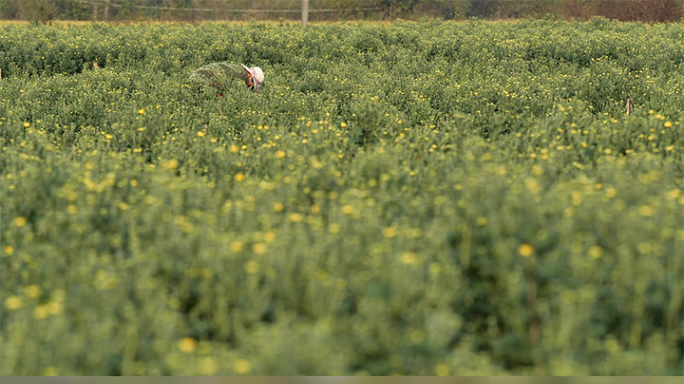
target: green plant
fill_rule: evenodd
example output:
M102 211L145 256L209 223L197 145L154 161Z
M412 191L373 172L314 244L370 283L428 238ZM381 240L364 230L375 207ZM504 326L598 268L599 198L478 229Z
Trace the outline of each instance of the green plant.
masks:
M0 27L0 152L0 373L4 375L195 375L266 374L347 375L355 374L460 375L539 374L643 375L676 374L682 370L682 247L684 243L684 133L681 25L647 25L606 21L572 22L529 20L515 23L455 22L341 23L306 27L286 23L53 27L8 25ZM193 69L217 59L262 67L268 84L257 94L241 86L221 97L197 94L184 84ZM635 103L631 117L623 109L628 97Z

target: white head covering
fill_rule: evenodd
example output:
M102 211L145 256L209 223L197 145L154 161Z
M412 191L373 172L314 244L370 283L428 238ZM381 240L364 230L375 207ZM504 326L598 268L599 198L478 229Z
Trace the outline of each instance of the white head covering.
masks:
M249 68L243 64L242 63L242 67L252 75L252 78L254 82L254 88L257 92L258 91L265 78L263 72L260 67L255 67Z

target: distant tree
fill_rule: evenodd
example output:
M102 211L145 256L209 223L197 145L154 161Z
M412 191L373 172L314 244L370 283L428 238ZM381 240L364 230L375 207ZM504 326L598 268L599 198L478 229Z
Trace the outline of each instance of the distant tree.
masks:
M459 19L465 18L470 8L470 0L421 0L413 7L413 12L418 16L428 16L442 18L446 20Z
M470 6L471 0L381 0L380 3L386 10L387 14L390 18L398 17L407 18L413 18L425 16L443 18L449 20L463 18L467 16Z
M23 18L32 22L48 23L55 19L60 14L60 10L56 2L40 1L23 1L20 5L20 14Z
M471 0L471 3L467 15L469 17L487 18L494 17L497 13L500 6L500 0Z
M0 2L0 14L3 18L1 19L12 20L20 18L21 8L21 0L5 0Z
M592 3L593 8L591 13L613 19L624 21L636 21L655 22L680 21L684 15L684 3L680 0L624 0L616 1L598 0Z

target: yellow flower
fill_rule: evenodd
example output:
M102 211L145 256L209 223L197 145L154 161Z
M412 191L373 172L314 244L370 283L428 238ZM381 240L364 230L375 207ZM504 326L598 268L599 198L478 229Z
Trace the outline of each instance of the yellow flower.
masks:
M46 368L45 369L43 372L43 376L58 376L59 374L59 373L56 368L57 367L51 366L50 366Z
M439 364L434 367L434 372L435 376L449 376L450 372L450 369L448 365L444 364Z
M646 205L640 207L639 212L640 212L642 216L649 217L647 216L652 216L653 212L653 210L650 206Z
M41 294L41 288L37 285L30 285L25 288L25 293L27 297L32 298L38 298Z
M354 212L354 207L350 205L344 205L342 208L342 212L345 214L350 215Z
M676 189L674 189L668 192L668 197L672 199L676 199L680 194L681 193L680 190Z
M177 168L179 167L179 163L177 160L173 159L168 161L164 164L164 168L168 170L172 170Z
M524 257L528 257L532 255L534 251L534 249L531 245L527 244L521 244L518 249L519 254Z
M229 151L232 153L236 153L239 152L239 147L236 145L234 144L229 147Z
M199 362L199 366L200 372L202 375L209 376L213 375L216 373L218 369L217 364L215 359L211 357L204 357L206 358L202 358Z
M527 178L526 180L525 178L525 184L528 190L533 193L536 194L540 191L541 188L539 184L535 179L531 178Z
M284 205L282 203L278 202L276 203L274 203L274 210L277 212L282 212L284 209Z
M202 131L198 131L200 132L197 132L197 136L202 137L206 136L204 135L206 134Z
M599 258L601 257L603 253L603 249L599 246L598 245L594 245L589 249L588 254L593 258Z
M78 212L78 208L74 205L70 205L67 207L67 211L68 213L73 215L77 213Z
M405 252L401 257L401 259L402 263L407 264L415 264L417 260L417 256L415 253L411 252Z
M243 248L243 243L240 241L234 241L230 243L230 247L231 251L236 252L240 252Z
M108 135L105 135L105 137L107 140L111 140L113 137L114 136L110 134L106 134Z
M27 221L24 217L16 217L14 221L14 223L17 227L21 227L25 226L25 225Z
M274 232L270 231L264 234L264 239L269 243L274 241L276 237L276 235Z
M9 296L5 301L5 307L9 310L16 310L22 307L22 301L19 297L15 296Z
M49 311L46 305L41 305L34 308L33 315L36 319L43 319L49 316Z
M61 313L63 308L61 303L56 301L52 301L46 305L49 314L56 315L60 313Z
M335 234L339 233L340 229L340 227L338 224L334 223L330 224L328 229L330 234Z
M267 248L265 244L261 243L255 243L252 247L252 249L253 253L258 254L262 254L266 252Z
M651 252L652 249L651 244L647 243L639 243L637 246L638 251L643 254L647 254Z
M607 341L606 339L605 345L607 350L612 353L617 353L621 351L621 347L619 343L618 343L616 339L611 337Z
M396 228L394 227L388 227L383 230L383 236L387 238L392 238L396 236Z
M144 132L146 129L146 127L139 127L137 130L140 132Z
M30 127L30 123L28 122L24 122L23 124L24 128L28 128Z
M422 230L419 228L411 228L406 231L406 236L411 239L420 238L422 235Z
M276 158L280 159L285 157L286 153L284 151L280 150L276 152Z
M618 192L617 189L611 187L606 189L606 196L610 198L612 198L616 196Z
M6 246L5 248L5 252L8 256L9 255L13 254L14 250L15 249L11 246Z
M234 178L236 182L241 182L245 179L245 175L242 173L237 173Z
M479 226L483 226L487 224L488 221L487 218L483 217L478 217L477 222L477 223Z
M348 125L344 122L343 122L340 124L341 128L346 128L347 126Z
M303 220L303 216L301 214L297 213L291 213L289 217L290 221L295 222L300 222Z
M138 114L143 115L145 115L145 110L142 108L141 107L138 111Z
M667 120L664 124L664 127L669 128L673 127L672 126L672 122L668 121Z
M194 339L190 337L186 337L178 341L178 347L182 352L189 353L194 351L196 347L197 343L196 343L195 339Z
M248 261L250 262L245 263L244 268L245 272L246 272L251 275L251 274L255 274L259 272L260 268L259 264L257 262L253 261Z
M235 362L234 367L234 371L239 374L242 375L246 374L250 372L252 367L250 362L247 360L243 359L239 359Z

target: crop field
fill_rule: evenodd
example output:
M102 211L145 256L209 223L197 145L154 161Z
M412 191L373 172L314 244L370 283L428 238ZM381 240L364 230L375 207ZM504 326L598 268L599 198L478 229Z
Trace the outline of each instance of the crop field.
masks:
M527 21L499 23L482 21L311 24L277 23L40 26L9 24L0 27L0 375L681 375L684 368L684 24L647 25L595 19L589 22ZM205 63L224 61L262 67L266 79L259 93L240 86L222 95L196 93L185 84L191 72ZM628 98L634 105L630 116L625 111Z

